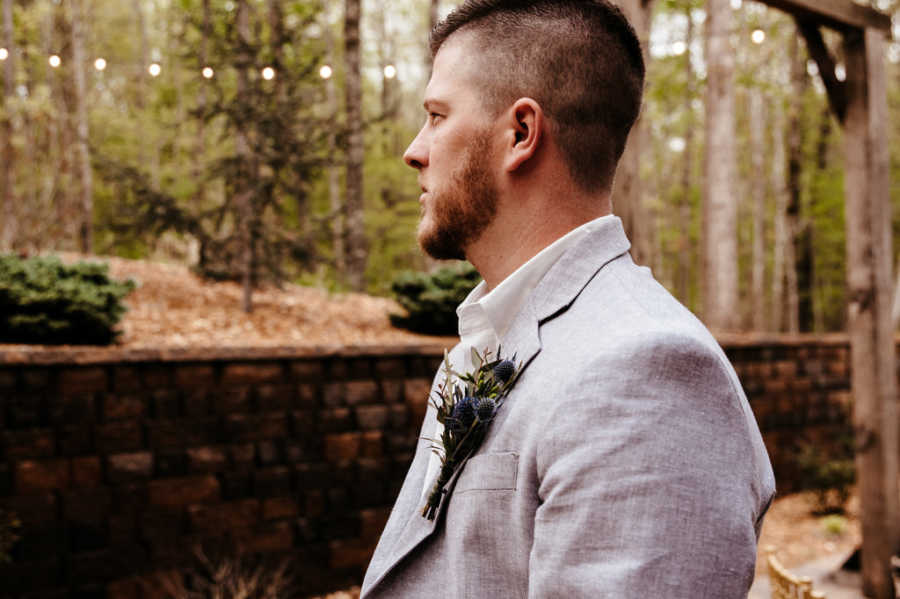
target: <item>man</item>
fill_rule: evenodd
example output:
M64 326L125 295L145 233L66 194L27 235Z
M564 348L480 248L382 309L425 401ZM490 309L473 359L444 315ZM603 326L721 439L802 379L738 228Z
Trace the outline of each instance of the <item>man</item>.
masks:
M467 0L432 31L433 72L425 94L426 122L404 157L419 173L423 214L418 233L419 244L435 258L467 258L485 278L459 308L461 342L448 356L457 372L471 369L471 348L514 354L522 366L514 386L494 418L482 444L451 481L433 521L421 515L439 468L429 439L441 437L433 406L428 408L415 458L365 576L363 598L656 597L693 599L745 597L753 578L758 530L774 491L773 475L756 423L734 372L719 346L698 320L630 259L621 222L611 214L610 192L615 168L640 107L644 70L639 42L620 12L605 0ZM434 389L445 379L439 372Z

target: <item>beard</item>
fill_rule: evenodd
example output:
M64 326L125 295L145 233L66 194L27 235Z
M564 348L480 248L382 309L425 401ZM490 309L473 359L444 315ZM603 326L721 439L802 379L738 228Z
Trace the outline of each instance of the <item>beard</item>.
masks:
M479 239L488 226L492 223L497 211L498 193L490 167L491 140L488 131L477 133L466 150L461 167L453 172L444 191L433 191L425 210L429 211L428 219L424 214L419 224L417 235L418 242L423 251L433 258L441 260L455 259L464 260L467 246Z

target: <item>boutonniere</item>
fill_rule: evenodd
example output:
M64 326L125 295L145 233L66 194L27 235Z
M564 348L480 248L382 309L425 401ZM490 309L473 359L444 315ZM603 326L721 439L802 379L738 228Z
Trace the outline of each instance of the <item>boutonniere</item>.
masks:
M422 513L425 518L433 520L446 492L444 488L454 474L481 444L493 419L516 380L521 366L517 367L513 360L501 358L499 347L496 359L491 359L491 352L486 350L482 355L473 348L472 357L475 368L474 372L461 374L453 370L446 352L444 362L445 379L430 401L437 411L437 421L443 425L443 431L439 439L429 439L432 443L432 449L441 459L440 472Z

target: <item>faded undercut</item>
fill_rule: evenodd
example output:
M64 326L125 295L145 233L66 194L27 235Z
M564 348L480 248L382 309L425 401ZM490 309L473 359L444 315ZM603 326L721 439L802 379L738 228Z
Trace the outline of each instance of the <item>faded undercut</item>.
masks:
M589 192L610 189L617 164L622 154L630 130L639 115L645 70L640 44L634 31L619 9L606 0L466 0L435 27L431 34L431 50L433 57L449 37L457 32L470 34L475 47L476 72L486 110L497 115L522 96L536 100L548 118L552 133L563 154L575 184Z

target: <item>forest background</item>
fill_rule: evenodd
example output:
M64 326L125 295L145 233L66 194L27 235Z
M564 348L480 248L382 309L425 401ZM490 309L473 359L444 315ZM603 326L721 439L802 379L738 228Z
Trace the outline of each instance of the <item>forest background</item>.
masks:
M70 251L188 263L208 277L243 281L245 310L252 308L252 289L262 283L284 281L385 295L400 271L436 267L415 245L419 190L414 173L399 158L425 117L420 100L429 74L427 30L455 4L436 0L318 2L314 0L2 0L0 143L0 249L24 254ZM749 0L619 0L646 42L648 69L645 107L617 180L614 203L633 239L633 253L671 291L701 317L710 310L711 280L728 280L737 299L718 328L763 331L840 331L846 324L845 242L842 132L829 107L820 77L790 17ZM892 43L884 60L888 69L894 248L900 246L900 44ZM728 186L717 188L706 178L711 162L727 162ZM835 78L846 78L838 37L824 36L836 59ZM709 94L707 73L725 68L727 89ZM900 16L900 0L872 0L872 7ZM728 13L709 27L713 7ZM730 127L710 127L713 112Z

